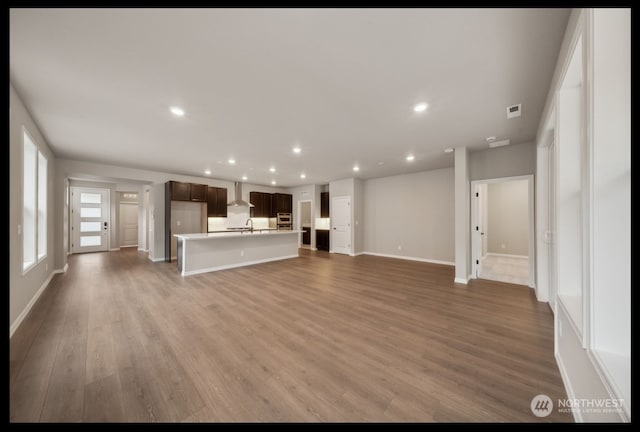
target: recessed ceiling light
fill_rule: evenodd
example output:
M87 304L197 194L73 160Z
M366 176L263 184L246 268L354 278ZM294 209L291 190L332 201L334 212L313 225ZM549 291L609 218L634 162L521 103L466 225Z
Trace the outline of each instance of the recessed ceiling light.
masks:
M485 139L487 143L490 143L495 141L496 140L496 136L490 136Z
M299 147L295 147L292 149L294 153L298 154L301 153L301 148Z
M376 164L380 165L384 165L384 163L385 162L381 161Z
M205 175L210 175L211 173L212 172L208 169L204 171Z
M245 181L248 179L247 176L242 176L242 180Z
M415 157L412 155L408 155L406 158L406 160L410 162L413 161L414 161Z
M358 172L360 170L359 166L355 165L353 168L353 170L354 172Z
M270 167L269 170L270 172L274 173L276 171L275 167Z
M445 151L443 152L447 153L451 153L455 150L452 148L448 148L443 150Z
M271 183L271 185L276 185L276 181L274 180L272 180Z
M184 110L176 106L172 106L171 108L170 106L170 111L175 115L180 117L185 115L183 114L185 114Z
M306 176L303 172L301 175L300 173L300 178L303 179L307 178L306 177Z
M420 113L418 112L423 112L428 108L428 104L426 103L419 103L414 106L414 111Z
M232 165L236 163L235 159L231 158L229 160L228 158L228 163Z

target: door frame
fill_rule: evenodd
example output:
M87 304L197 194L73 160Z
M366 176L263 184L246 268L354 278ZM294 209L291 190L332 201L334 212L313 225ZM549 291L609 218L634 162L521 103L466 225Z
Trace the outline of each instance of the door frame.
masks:
M480 245L478 234L476 234L476 227L478 224L479 201L475 199L480 184L486 184L522 180L527 180L528 184L529 243L528 251L529 267L529 287L535 289L535 206L534 174L525 175L478 180L471 181L470 205L471 207L471 234L472 247L471 245L472 278L477 280L477 269L476 260L479 260L478 252Z
M301 219L302 214L301 210L302 204L308 202L310 206L311 217L310 240L309 248L312 250L316 250L313 246L314 220L313 213L314 215L313 208L313 201L309 199L305 200L299 200L297 207L297 229L301 231L298 234L298 245L299 249L303 245L302 241L303 231Z

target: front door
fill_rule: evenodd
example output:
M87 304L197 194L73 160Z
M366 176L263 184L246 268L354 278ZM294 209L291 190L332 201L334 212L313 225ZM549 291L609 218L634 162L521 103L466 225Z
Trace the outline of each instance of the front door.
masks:
M351 197L347 196L348 197L336 197L332 199L331 215L332 233L331 243L333 253L351 254Z
M71 187L72 199L72 252L77 253L107 251L109 247L109 233L110 229L109 222L109 189Z

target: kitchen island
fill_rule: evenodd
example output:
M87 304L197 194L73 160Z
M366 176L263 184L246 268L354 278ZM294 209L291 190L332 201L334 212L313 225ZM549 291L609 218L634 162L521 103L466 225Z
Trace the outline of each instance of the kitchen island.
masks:
M285 230L257 229L253 230L227 231L208 233L176 234L178 246L177 253L178 270L182 276L185 276L255 264L298 257L298 235L301 231L293 230Z

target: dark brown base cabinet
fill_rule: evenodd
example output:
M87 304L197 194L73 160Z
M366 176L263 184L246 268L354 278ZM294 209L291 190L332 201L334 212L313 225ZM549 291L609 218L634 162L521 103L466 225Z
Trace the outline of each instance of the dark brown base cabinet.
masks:
M310 245L311 243L311 228L309 227L303 227L302 230L303 230L302 237L302 244L305 245Z
M316 233L316 247L318 250L329 251L330 234L329 230L318 230L317 228Z

